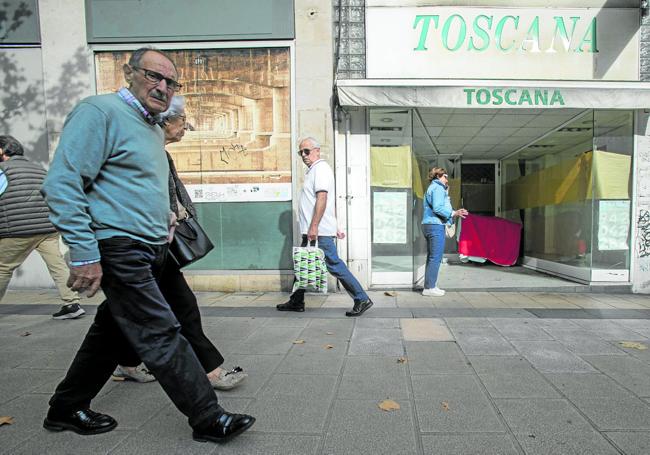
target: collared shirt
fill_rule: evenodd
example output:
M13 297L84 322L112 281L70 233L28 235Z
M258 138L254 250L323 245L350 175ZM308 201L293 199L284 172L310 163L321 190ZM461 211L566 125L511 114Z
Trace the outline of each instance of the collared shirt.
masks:
M125 102L139 111L148 123L152 124L152 125L157 123L157 119L152 115L148 111L141 103L132 93L128 88L122 87L118 92L118 94Z

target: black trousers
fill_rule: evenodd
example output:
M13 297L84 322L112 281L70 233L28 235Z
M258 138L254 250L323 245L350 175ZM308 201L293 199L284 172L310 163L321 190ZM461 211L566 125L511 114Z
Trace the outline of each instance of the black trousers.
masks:
M181 333L191 345L206 373L210 372L223 364L224 360L223 356L205 334L203 330L200 314L196 297L187 283L178 265L172 258L168 257L164 265L158 281L160 291L181 325ZM119 360L119 364L126 366L137 366L141 360L135 351L128 347Z
M180 325L162 294L156 280L162 270L167 255L167 246L146 244L126 237L117 237L100 241L101 263L103 271L102 288L108 300L98 307L96 316L64 379L58 386L49 403L53 408L63 411L89 407L91 402L111 375L118 363L121 353L131 347L145 363L177 408L188 417L189 424L193 427L204 426L220 415L223 411L200 363L189 343L180 332Z

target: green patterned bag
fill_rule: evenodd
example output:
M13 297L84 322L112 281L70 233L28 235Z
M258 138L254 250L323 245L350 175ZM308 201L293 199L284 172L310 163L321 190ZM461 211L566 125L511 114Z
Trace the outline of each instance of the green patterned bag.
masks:
M316 246L297 247L293 247L293 259L295 278L293 289L293 293L298 289L303 289L309 292L327 293L327 278L328 274L324 257L324 252L320 249L316 242Z

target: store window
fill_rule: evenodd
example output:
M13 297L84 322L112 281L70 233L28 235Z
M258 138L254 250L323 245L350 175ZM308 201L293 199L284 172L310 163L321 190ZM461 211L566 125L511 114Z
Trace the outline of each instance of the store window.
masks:
M215 245L213 252L192 267L196 269L266 269L273 270L290 268L290 248L292 241L291 190L291 150L290 49L285 47L268 48L192 49L166 51L176 64L183 89L176 95L186 98L187 131L182 141L168 146L180 176L197 206L200 220ZM113 92L124 84L122 68L130 56L130 52L99 52L95 54L98 93Z

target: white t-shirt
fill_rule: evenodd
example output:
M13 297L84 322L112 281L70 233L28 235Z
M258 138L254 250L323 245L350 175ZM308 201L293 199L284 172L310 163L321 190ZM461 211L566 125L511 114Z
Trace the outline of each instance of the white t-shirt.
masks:
M327 191L327 202L325 210L318 227L318 236L336 236L337 230L337 224L335 214L335 201L334 174L328 163L321 159L312 164L306 171L303 188L300 199L299 220L300 224L301 234L307 234L313 217L316 200L316 193L322 191Z

